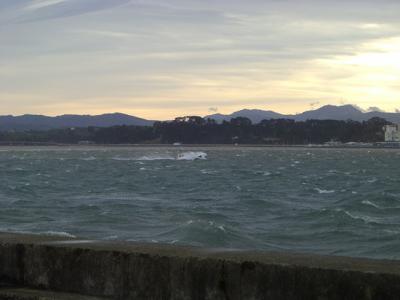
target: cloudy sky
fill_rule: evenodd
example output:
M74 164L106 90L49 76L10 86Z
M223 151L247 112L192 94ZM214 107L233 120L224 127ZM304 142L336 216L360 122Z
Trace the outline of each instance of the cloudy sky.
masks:
M55 115L68 113L93 114L118 111L155 119L166 119L180 115L194 114L205 115L213 111L225 113L244 108L269 109L285 113L295 113L328 104L355 104L365 108L376 106L388 111L400 110L400 1L396 0L138 0L0 0L0 114L16 114L33 113Z

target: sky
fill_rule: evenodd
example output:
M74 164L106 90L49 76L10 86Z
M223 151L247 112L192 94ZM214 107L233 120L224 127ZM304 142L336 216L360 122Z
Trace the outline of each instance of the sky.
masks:
M0 114L22 115L27 113L52 115L71 114L97 114L111 112L121 112L152 119L163 120L185 115L205 115L216 112L227 113L245 108L272 110L283 113L296 113L326 105L355 104L362 108L377 107L386 111L397 111L400 106L400 0L134 0L0 0Z

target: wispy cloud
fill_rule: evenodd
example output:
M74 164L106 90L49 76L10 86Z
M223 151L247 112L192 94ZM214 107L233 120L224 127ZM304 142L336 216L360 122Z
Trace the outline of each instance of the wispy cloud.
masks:
M23 8L26 10L35 10L40 9L54 5L56 5L67 1L69 0L35 0Z
M75 33L79 35L83 35L94 36L110 38L118 38L118 39L122 38L123 39L132 37L137 35L133 33L122 32L120 31L100 30L92 30L88 29L86 30L80 30L72 31Z
M78 16L86 14L110 9L129 3L131 0L111 0L113 1L105 0L34 0L27 3L21 10L15 20L17 22L36 22L62 18Z

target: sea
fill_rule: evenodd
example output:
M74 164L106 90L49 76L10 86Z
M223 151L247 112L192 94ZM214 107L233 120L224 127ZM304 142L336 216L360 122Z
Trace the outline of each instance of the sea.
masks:
M283 148L259 147L110 147L83 146L79 147L0 147L0 232L26 233L111 241L116 240L183 245L234 250L264 250L300 252L345 256L400 259L400 150L390 149Z

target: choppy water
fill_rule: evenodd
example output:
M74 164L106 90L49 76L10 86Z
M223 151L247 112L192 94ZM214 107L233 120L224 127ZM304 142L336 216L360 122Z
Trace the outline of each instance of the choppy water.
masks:
M263 249L400 259L400 150L334 149L223 148L0 148L0 231L27 232L46 234L72 235L86 238L157 242L240 249ZM206 159L192 160L199 155Z

